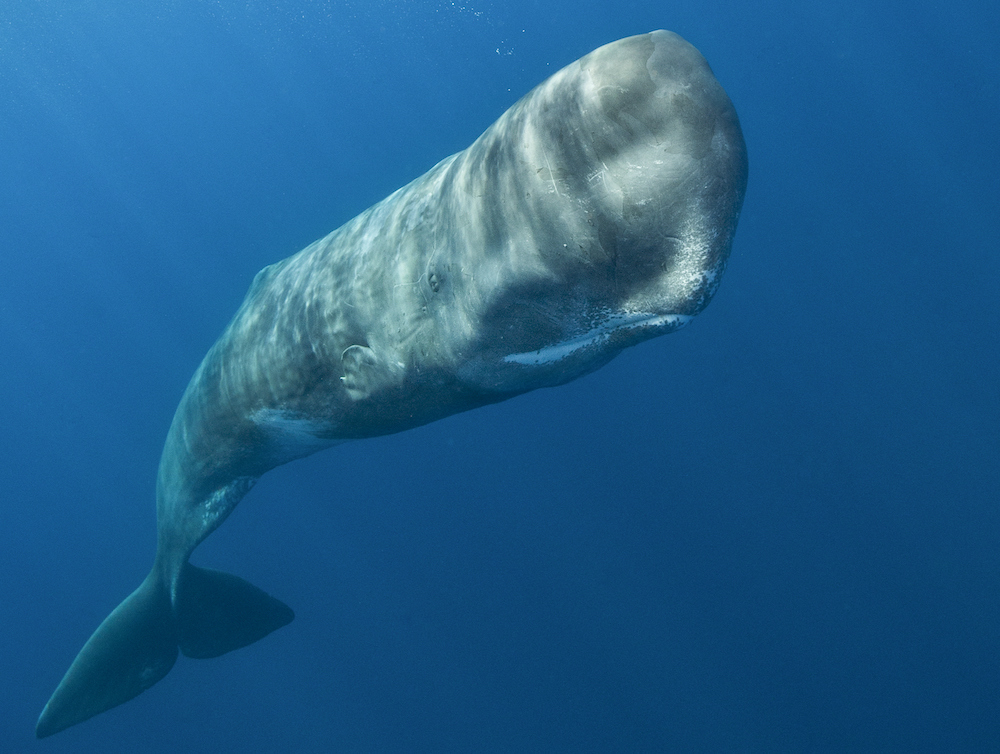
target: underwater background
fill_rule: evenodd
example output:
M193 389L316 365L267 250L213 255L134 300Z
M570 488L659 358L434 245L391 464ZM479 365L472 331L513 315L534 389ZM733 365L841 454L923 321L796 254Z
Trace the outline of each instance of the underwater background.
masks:
M4 0L0 15L0 751L9 752L1000 752L1000 75L997 3L582 0L524 1ZM713 304L682 332L634 347L591 376L394 436L347 444L270 472L191 560L239 575L294 607L297 620L259 643L211 661L181 659L165 679L135 700L39 743L34 720L86 638L149 571L155 546L154 481L163 439L184 386L263 266L296 252L469 143L533 85L599 45L658 27L676 31L702 51L738 109L748 147L751 179L729 269Z

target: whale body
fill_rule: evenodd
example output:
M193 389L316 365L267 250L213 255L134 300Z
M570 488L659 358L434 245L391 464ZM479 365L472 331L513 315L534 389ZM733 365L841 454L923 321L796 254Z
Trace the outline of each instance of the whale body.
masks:
M236 576L193 566L188 560L199 543L222 523L262 473L342 441L393 433L539 388L564 383L601 367L627 346L676 330L705 308L719 284L732 244L748 178L746 150L736 111L700 53L676 34L658 31L605 45L558 72L515 104L474 143L308 248L259 272L235 317L201 363L180 401L166 439L156 483L157 549L152 569L142 584L109 615L81 650L40 715L35 734L46 737L132 698L165 677L180 651L193 658L213 657L249 644L293 620L292 609Z

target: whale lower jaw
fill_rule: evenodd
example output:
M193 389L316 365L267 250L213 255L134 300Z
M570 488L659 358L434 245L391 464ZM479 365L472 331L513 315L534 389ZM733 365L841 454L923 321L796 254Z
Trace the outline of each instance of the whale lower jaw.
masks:
M530 366L543 366L552 365L571 357L586 349L604 347L612 340L625 333L629 334L628 343L622 346L631 345L645 339L675 331L687 324L694 317L690 315L668 314L631 313L614 315L595 327L578 336L536 350L511 354L503 357L502 362Z

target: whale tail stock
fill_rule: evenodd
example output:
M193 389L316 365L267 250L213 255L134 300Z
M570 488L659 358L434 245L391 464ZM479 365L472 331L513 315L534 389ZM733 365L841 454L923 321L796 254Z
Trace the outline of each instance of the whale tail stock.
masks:
M40 715L36 728L37 738L44 738L134 698L164 677L173 666L179 650L189 657L211 658L253 643L295 618L291 608L242 579L222 572L198 568L186 562L177 581L176 596L172 603L167 582L156 567L135 591L106 618L82 648Z

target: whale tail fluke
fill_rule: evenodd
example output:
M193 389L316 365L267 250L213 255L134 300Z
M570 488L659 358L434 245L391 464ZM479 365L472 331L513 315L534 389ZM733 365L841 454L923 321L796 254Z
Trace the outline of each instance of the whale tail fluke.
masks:
M187 656L198 658L214 657L252 643L290 622L295 615L288 606L238 577L185 564L178 582L176 604L172 606L168 589L156 570L106 618L82 648L40 715L36 728L38 739L49 736L134 698L164 677L176 661L179 647Z
M179 648L186 656L200 659L216 657L255 642L292 621L295 616L291 608L243 579L224 572L200 568L187 563L182 572L176 599L175 610Z
M51 735L131 699L150 687L167 674L175 662L178 653L168 591L154 572L103 621L81 650L43 710L36 726L36 735L41 738Z

